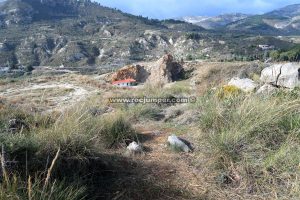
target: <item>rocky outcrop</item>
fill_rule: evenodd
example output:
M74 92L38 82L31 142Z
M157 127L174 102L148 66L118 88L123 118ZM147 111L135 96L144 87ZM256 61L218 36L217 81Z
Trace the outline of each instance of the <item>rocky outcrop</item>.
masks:
M175 61L172 55L168 54L159 59L157 62L145 63L136 65L132 65L126 66L122 68L112 75L111 81L114 81L128 79L135 79L138 83L143 83L147 82L151 84L164 84L172 82L180 79L183 75L184 70L181 64Z
M237 77L233 78L232 78L230 82L229 81L228 85L237 87L238 88L245 92L252 92L256 89L257 85L253 80L247 78L243 79L241 79Z
M299 77L300 69L300 64L296 63L288 63L284 64L275 64L271 66L264 69L261 74L260 80L264 83L270 84L279 87L289 88L292 89L296 87L300 86L300 80L299 82L300 76Z
M147 72L143 66L137 65L128 65L130 66L126 66L117 71L112 77L112 81L122 80L127 79L134 79L138 82L142 83L146 81L149 76L149 72Z
M159 59L157 62L153 63L155 64L150 65L148 69L150 73L150 75L147 81L153 84L164 84L179 80L183 75L184 70L181 64L175 61L172 55L168 54Z

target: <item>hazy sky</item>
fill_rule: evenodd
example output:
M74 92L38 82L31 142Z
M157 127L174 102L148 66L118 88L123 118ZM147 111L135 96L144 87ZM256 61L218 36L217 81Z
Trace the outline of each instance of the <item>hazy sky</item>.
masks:
M300 3L300 0L96 0L103 5L119 9L132 14L139 15L147 16L151 18L157 18L161 19L166 18L175 18L185 16L195 16L199 15L210 16L222 14L227 13L237 13L237 12L249 14L260 14L292 4Z

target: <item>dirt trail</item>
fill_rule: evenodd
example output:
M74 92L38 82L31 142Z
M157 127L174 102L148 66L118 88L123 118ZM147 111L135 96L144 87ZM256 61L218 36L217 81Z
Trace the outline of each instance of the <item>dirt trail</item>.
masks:
M145 155L136 158L145 165L156 166L156 168L148 172L150 177L155 177L161 181L169 184L181 190L182 193L187 192L191 199L197 199L201 197L205 197L206 189L205 185L198 183L204 183L204 176L202 176L202 172L199 170L192 164L195 159L197 154L193 153L182 153L174 152L169 149L167 145L167 139L169 135L173 132L169 130L162 130L159 135L153 129L150 131L145 131L146 128L143 128L140 136L142 144L145 148Z

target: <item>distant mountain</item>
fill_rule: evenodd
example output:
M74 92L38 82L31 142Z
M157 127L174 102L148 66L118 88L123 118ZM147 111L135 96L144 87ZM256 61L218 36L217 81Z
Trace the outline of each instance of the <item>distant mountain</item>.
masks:
M134 61L149 59L155 59L163 54L167 51L170 52L176 50L174 45L178 43L177 48L184 50L184 42L186 38L185 34L189 32L199 32L206 31L201 27L180 21L172 20L166 20L162 21L150 19L125 13L115 9L105 7L95 2L88 0L8 0L0 4L0 67L38 66L38 65L61 66L59 65L79 67L80 66L121 66Z
M265 54L257 46L257 40L253 35L241 34L235 31L228 31L224 29L217 31L210 31L194 24L172 19L168 20L161 20L150 19L125 13L115 9L105 7L93 1L87 0L8 0L0 4L0 68L7 69L23 68L30 69L34 66L63 66L73 68L79 68L93 67L110 71L115 68L140 61L154 60L169 52L179 59L197 59L230 60L236 59L243 60L253 60L261 57ZM230 21L246 17L238 14L236 15L225 15L209 20L216 23L210 27L226 26ZM267 39L262 37L259 43L273 45L277 48L291 48L292 43L278 39ZM237 22L243 22L244 18Z
M232 30L250 32L254 33L269 34L300 34L300 4L291 5L262 15L257 15L246 18L232 23L226 26L227 30Z
M200 26L206 29L215 29L222 28L231 23L234 22L244 19L250 16L251 15L249 15L238 13L234 14L226 14L217 16L209 17L202 16L186 17L181 18L180 20Z

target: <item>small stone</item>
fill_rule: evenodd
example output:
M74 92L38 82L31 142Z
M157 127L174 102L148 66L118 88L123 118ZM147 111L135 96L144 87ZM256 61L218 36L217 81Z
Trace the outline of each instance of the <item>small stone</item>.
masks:
M168 137L168 143L172 149L185 152L187 153L192 151L192 149L189 143L186 141L174 135Z
M142 153L143 149L141 145L134 141L135 142L130 143L127 147L127 152L130 154L138 154Z

